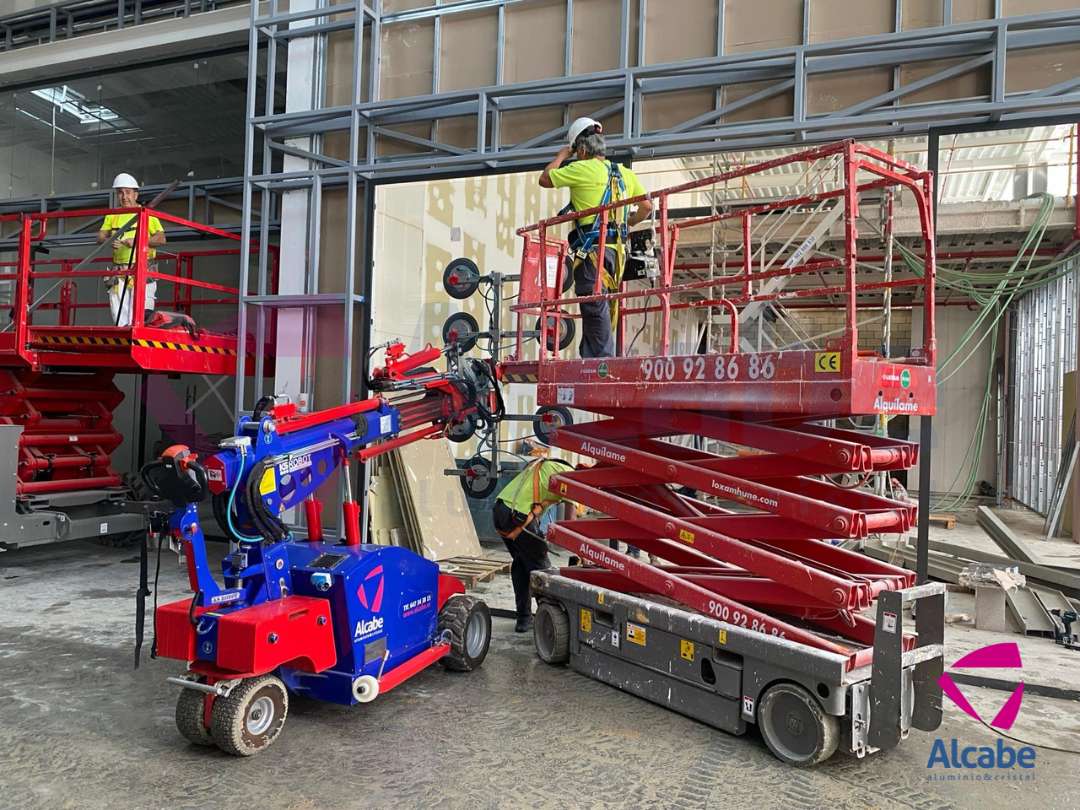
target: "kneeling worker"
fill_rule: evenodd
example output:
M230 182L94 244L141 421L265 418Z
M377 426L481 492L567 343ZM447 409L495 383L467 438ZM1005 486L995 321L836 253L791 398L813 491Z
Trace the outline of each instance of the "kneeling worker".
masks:
M116 272L129 272L134 270L135 262L133 258L137 224L137 213L107 214L98 234L98 243L113 239L113 264L111 269ZM134 293L134 277L130 275L105 276L113 325L122 327L131 325ZM138 206L138 183L132 175L122 172L114 178L113 187L117 193L119 208L134 208ZM166 240L164 230L158 217L148 216L148 245L146 256L149 271L156 272L158 266L152 262L156 257L156 248L165 244ZM156 279L148 279L145 288L144 309L148 314L154 310L157 284Z
M567 210L581 211L645 195L646 191L634 171L606 159L606 146L600 122L583 116L572 123L568 131L568 145L562 147L540 176L539 185L545 188L569 188L570 204ZM622 258L628 243L628 229L645 220L653 210L652 200L644 199L630 212L627 205L610 210L604 250L602 291L617 292L622 278ZM573 255L569 259L577 297L594 295L599 244L599 221L596 215L579 218L567 240ZM579 304L582 323L581 358L609 357L615 354L612 326L616 310L602 300ZM564 167L563 163L571 156L577 159Z
M538 530L542 514L549 507L566 500L548 489L552 475L574 469L570 463L557 459L538 458L530 463L508 483L498 495L493 511L493 523L512 557L511 576L515 597L516 617L515 632L524 633L531 627L531 602L529 582L531 572L551 567L547 544Z

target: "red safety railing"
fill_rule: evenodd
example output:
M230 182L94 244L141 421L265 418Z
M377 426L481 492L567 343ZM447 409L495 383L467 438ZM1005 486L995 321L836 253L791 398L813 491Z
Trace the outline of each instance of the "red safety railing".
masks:
M190 316L196 308L220 307L221 317L213 323L199 323L199 334L206 334L214 352L228 351L222 347L231 341L231 355L235 357L235 315L239 299L239 288L219 280L231 273L218 271L218 280L208 280L209 266L216 257L237 257L232 275L239 276L240 247L214 247L174 250L167 246L158 247L154 259L148 259L149 217L156 217L168 229L171 223L204 240L238 243L241 237L227 231L146 207L26 213L0 216L0 222L19 223L17 259L0 263L0 280L13 283L11 322L0 329L0 355L15 355L28 366L38 368L40 350L71 345L94 348L100 352L132 346L151 347L155 335L143 332L154 325L142 322L147 282L154 281L166 289L158 291L155 308ZM127 267L116 267L111 257L48 256L50 235L66 221L104 220L110 213L133 219L125 231L135 230L134 258ZM130 287L132 324L118 327L97 311L110 307L102 286L89 296L78 286L81 280L103 280L107 277L134 279ZM269 246L268 257L272 285L276 285L279 257L278 246ZM180 370L219 372L221 368L193 368Z
M524 358L525 316L542 316L539 362L563 359L556 341L549 342L547 331L560 328L560 319L581 317L568 307L594 301L641 302L623 310L623 316L659 312L662 320L657 355L669 355L671 312L685 309L723 307L731 313L751 303L827 297L843 299L846 315L844 335L836 343L850 357L858 356L857 313L860 295L905 287L920 287L923 307L933 312L935 265L932 219L932 174L869 146L845 141L750 165L603 206L547 218L516 231L523 238L522 300L511 309L519 314L516 357ZM592 296L563 295L566 261L540 263L538 256L565 256L565 244L555 236L557 228L583 218L598 216L600 224L596 255L604 256L608 226L617 209L631 206L650 198L656 207L657 237L660 247L660 276L654 288L631 290L625 281L618 292L603 294L599 272ZM922 276L876 281L858 280L856 267L877 256L860 257L857 242L861 195L890 188L909 194L917 207L923 243ZM729 209L708 216L678 219L672 216L671 197L793 164L810 164L834 156L841 179L830 182L822 177L820 190L764 202L740 205L738 200L728 201ZM842 208L844 235L841 255L803 260L794 249L794 261L778 269L754 270L753 258L765 254L765 240L754 241L754 219L782 212L797 212L835 199ZM721 274L705 279L675 284L674 271L708 267L707 263L677 262L680 235L690 230L734 221L740 226L741 244L730 252L742 252L737 273L726 273L731 263L718 263ZM842 282L764 293L761 284L773 278L821 274L842 271ZM922 346L902 361L933 367L937 351L932 318L926 318ZM625 345L625 316L617 326L617 356ZM679 300L692 291L706 294L702 300ZM715 290L738 289L736 294L713 296ZM659 303L650 305L646 299L657 299Z

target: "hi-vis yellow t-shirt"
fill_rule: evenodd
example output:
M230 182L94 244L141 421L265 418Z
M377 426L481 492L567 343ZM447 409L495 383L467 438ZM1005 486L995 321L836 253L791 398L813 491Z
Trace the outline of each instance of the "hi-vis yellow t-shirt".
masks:
M575 211L581 211L600 206L607 185L609 174L608 161L596 157L572 162L566 166L549 171L548 176L555 188L569 187L572 204ZM616 164L622 176L625 188L623 200L646 194L645 190L635 173L629 168ZM587 216L577 221L583 226L592 223L596 216ZM626 208L616 209L618 221L623 221ZM613 218L609 212L609 221Z
M129 229L124 231L122 238L134 240L135 238L138 215L129 213L110 214L105 217L101 230L116 231L122 227L130 220ZM125 266L130 263L133 249L125 245L113 249L113 262L117 265ZM148 216L149 237L164 230L160 222L155 216ZM150 261L156 257L156 250L152 247L147 248L147 257ZM112 239L121 238L120 236L114 235Z

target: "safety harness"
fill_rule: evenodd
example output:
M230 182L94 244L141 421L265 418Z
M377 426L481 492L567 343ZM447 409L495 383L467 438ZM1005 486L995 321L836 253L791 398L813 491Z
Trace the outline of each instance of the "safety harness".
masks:
M605 247L613 247L616 255L614 273L607 273L602 260L598 255L594 256L594 265L601 276L604 288L609 292L616 292L621 284L624 266L623 255L624 247L628 239L628 228L626 222L626 208L615 209L616 220L621 216L621 221L609 222L605 239ZM598 250L601 217L596 215L587 230L578 223L568 237L572 261L571 272L575 272L580 265ZM625 184L621 171L615 162L606 160L608 172L607 184L599 204L600 208L625 198L626 191ZM618 301L612 301L609 306L613 329L618 322ZM561 211L560 215L576 210L571 202Z

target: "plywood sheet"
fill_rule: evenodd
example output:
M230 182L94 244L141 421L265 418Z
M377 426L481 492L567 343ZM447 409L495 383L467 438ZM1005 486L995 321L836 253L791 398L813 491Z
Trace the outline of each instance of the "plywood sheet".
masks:
M564 75L566 16L566 6L564 0L553 0L553 2L534 2L508 5L505 14L506 37L505 50L504 82L510 84Z
M577 75L619 68L620 46L620 20L622 0L575 0L573 7L573 36L572 71ZM630 65L636 57L636 4L631 4L630 25Z
M824 74L807 77L807 113L811 115L843 110L857 103L890 91L892 84L892 68L878 68L842 73Z
M1016 16L1063 10L1071 10L1076 8L1076 0L1003 0L1003 13L1007 16Z
M989 95L990 90L991 74L988 64L972 71L908 94L902 97L901 104L912 104L935 101L944 97L951 98L966 98ZM962 62L966 59L954 59L915 63L901 67L901 86L912 83Z
M434 23L431 19L386 26L382 32L380 87L381 98L390 99L429 94L432 90L434 38Z
M1080 75L1080 49L1067 45L1061 45L1052 47L1028 49L1009 54L1006 78L1006 93L1018 92L1046 87Z
M893 3L880 0L853 3L848 0L814 0L810 7L810 17L809 26L811 43L822 42L887 33L894 30L894 16Z
M445 475L443 470L455 467L453 455L446 439L415 442L398 450L414 515L420 534L424 556L429 559L440 560L458 556L482 556L482 552L463 489L457 477Z
M474 14L449 14L442 22L441 34L442 50L440 62L439 92L452 91L494 85L496 80L498 17L495 11Z
M649 3L646 8L645 64L660 64L716 55L717 7L716 0L665 0L661 2Z
M751 2L735 0L725 4L725 54L737 54L792 46L801 44L803 0L755 0Z

